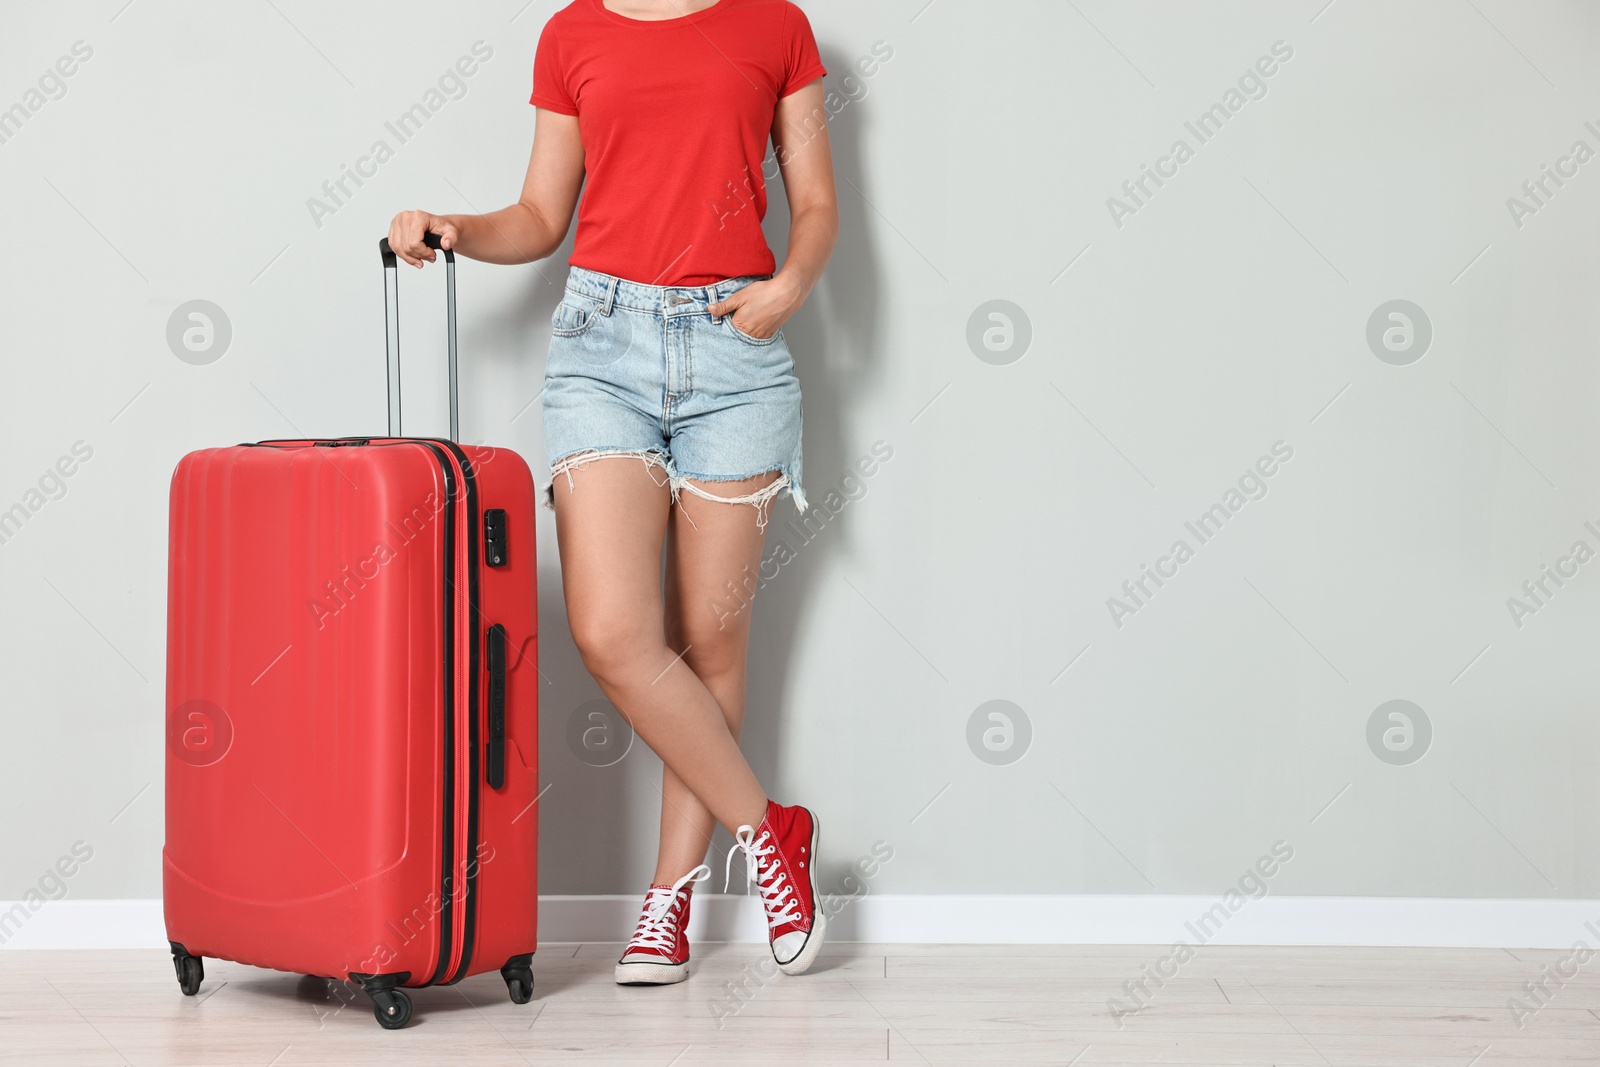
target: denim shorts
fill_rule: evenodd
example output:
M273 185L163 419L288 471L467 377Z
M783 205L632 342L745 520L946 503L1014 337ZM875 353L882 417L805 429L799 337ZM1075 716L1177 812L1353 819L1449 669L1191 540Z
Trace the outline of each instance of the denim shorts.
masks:
M572 265L562 300L554 312L543 402L545 444L553 475L545 503L553 507L554 481L589 463L603 458L639 459L677 499L681 492L756 508L758 525L765 526L769 502L784 488L802 513L807 505L801 485L801 391L782 330L767 339L750 336L734 327L731 314L713 319L707 305L770 275L729 278L704 286L668 287L647 285ZM691 483L741 480L771 472L780 474L769 487L745 496L716 496Z

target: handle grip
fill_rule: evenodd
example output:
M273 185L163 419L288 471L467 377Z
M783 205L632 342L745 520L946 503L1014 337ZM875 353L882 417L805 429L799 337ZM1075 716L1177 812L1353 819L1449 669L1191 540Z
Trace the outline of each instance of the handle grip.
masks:
M441 235L429 231L424 234L424 242L429 248L445 251L447 262L454 259L454 250L443 249ZM385 267L395 266L397 258L390 245L388 238L384 236L379 243L379 250Z
M489 674L488 713L488 739L485 763L487 785L497 790L503 787L505 780L505 746L506 724L505 705L506 687L506 633L503 625L497 623L489 627L486 637L486 657Z
M388 434L392 437L402 436L397 257L386 236L379 241L379 249L385 274L386 343L388 395ZM449 438L453 441L459 440L459 406L455 258L454 250L442 249L442 240L438 234L428 232L423 236L427 247L443 250L446 272L448 371L449 391Z

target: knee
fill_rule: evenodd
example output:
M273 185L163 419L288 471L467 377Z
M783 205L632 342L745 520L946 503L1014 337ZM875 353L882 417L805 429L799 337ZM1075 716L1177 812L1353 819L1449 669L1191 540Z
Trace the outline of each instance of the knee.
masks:
M683 629L681 648L688 647L685 659L697 675L709 685L742 673L744 669L747 644L744 628L689 627Z
M592 608L568 614L573 638L586 668L601 684L625 682L640 663L651 661L664 645L659 626L653 626L636 613L613 609Z

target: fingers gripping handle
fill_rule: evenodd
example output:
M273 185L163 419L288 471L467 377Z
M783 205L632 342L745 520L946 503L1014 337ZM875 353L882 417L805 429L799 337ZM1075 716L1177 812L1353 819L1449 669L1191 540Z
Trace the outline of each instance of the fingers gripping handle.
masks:
M399 348L398 278L397 257L385 237L378 243L385 274L386 342L388 394L388 435L394 437L402 436L401 378ZM455 268L455 255L451 249L443 249L440 235L430 232L424 235L426 246L444 252L446 279L449 404L449 436L452 441L459 440L458 358Z
M454 261L454 251L442 248L442 239L440 235L432 232L426 232L424 236L424 242L429 248L444 251L447 263ZM379 249L385 268L396 266L397 258L390 245L389 240L385 237L379 241Z

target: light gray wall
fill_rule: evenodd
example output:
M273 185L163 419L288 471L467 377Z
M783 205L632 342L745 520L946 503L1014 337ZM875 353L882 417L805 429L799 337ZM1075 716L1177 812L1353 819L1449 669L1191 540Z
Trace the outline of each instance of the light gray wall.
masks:
M774 533L796 551L758 599L747 750L776 795L820 811L831 882L879 840L895 849L872 888L892 892L1215 892L1281 840L1294 847L1275 892L1536 897L1600 896L1594 713L1600 562L1589 562L1518 626L1507 600L1579 541L1600 550L1600 436L1595 426L1598 159L1518 222L1507 203L1580 140L1600 151L1596 8L1579 0L1308 0L1222 4L1035 0L808 0L840 109L832 124L843 219L839 251L809 304L786 329L806 392L806 488L820 505L833 487L856 497L803 546L781 501ZM80 440L93 454L0 550L0 677L4 678L0 898L19 896L80 838L95 850L71 884L76 897L157 896L160 870L166 483L189 449L280 435L374 432L383 428L381 290L374 245L395 209L492 209L516 195L531 138L530 60L549 0L327 5L303 0L217 4L105 0L0 9L0 106L10 107L78 40L93 53L0 149L4 219L0 508L17 503ZM552 524L542 511L544 889L635 893L651 871L658 765L641 745L605 769L583 764L566 744L570 718L599 692L582 671L564 624ZM536 395L566 254L527 268L461 267L466 438L518 448L545 477ZM314 221L306 201L371 147L478 40L493 57L335 213ZM215 302L232 325L231 347L208 366L178 360L165 337L170 315L195 298ZM1388 700L1414 701L1432 726L1423 759L1397 766L1368 744L1368 719ZM1422 358L1397 366L1368 346L1368 318L1393 299L1423 308L1433 336ZM969 719L995 699L1021 707L1032 730L1023 759L993 766L969 747ZM1020 360L985 363L968 343L969 319L993 299L1022 308L1032 337ZM1281 40L1293 53L1207 144L1185 128ZM1204 545L1185 528L1280 442L1293 453ZM1181 137L1195 152L1136 212L1115 222L1107 201ZM1182 538L1195 554L1118 626L1107 603ZM412 354L438 335L438 274L403 277ZM438 397L413 390L409 428L440 429ZM894 51L871 78L844 76L880 40ZM881 440L893 456L859 484L846 475ZM780 253L788 219L776 188L767 230Z

